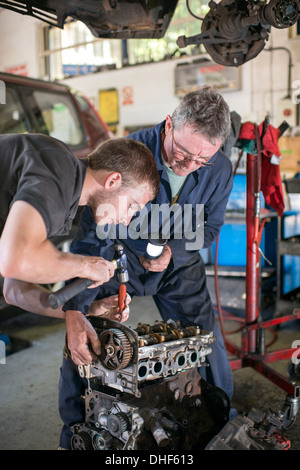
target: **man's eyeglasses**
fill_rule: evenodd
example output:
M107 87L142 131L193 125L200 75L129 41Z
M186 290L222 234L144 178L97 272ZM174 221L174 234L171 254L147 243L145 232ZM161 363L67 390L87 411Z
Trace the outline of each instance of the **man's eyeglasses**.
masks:
M213 162L208 161L213 157L203 157L193 158L193 157L188 150L187 150L179 144L177 143L174 137L174 128L173 126L171 130L172 136L172 154L177 156L181 160L185 161L186 162L192 162L196 165L207 166L214 166L217 158L217 155ZM175 145L175 150L174 148Z

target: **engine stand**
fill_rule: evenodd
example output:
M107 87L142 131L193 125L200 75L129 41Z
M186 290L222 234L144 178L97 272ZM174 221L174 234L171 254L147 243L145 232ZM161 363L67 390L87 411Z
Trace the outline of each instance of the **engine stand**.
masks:
M259 196L260 198L260 164L258 155L247 154L247 193L246 216L247 238L246 283L246 293L245 322L242 328L241 348L239 348L225 337L224 338L226 349L237 358L230 360L231 370L235 370L247 367L251 367L278 386L287 392L287 396L283 412L286 413L286 428L290 426L295 420L300 402L300 387L296 385L281 374L268 366L268 363L290 358L298 350L294 348L287 348L270 352L265 351L264 342L260 339L264 337L265 329L282 323L300 318L300 310L296 309L293 314L277 317L267 321L261 321L259 318L259 276L260 272L259 267L259 246L261 234L264 223L260 223Z

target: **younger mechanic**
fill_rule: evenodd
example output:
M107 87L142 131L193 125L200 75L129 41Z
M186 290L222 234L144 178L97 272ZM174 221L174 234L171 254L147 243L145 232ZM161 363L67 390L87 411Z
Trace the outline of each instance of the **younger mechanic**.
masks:
M128 224L133 214L156 195L159 183L158 175L153 155L146 147L130 139L119 139L109 140L101 144L89 158L87 166L73 155L67 146L58 140L40 134L26 134L22 135L0 135L0 274L5 277L4 294L7 302L33 312L53 316L64 316L64 312L47 308L47 299L48 293L39 285L63 281L76 277L89 278L99 285L109 280L114 274L112 263L99 256L85 256L59 252L51 242L53 236L68 234L79 205L88 205L96 223L107 223L107 219ZM112 210L111 214L106 215L99 210L103 203L109 203Z

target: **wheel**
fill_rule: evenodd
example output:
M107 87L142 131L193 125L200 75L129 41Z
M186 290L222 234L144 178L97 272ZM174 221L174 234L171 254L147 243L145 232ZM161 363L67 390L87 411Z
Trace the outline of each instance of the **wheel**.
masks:
M289 377L293 380L300 380L300 363L298 364L296 364L292 362L291 361L288 365L287 369L287 373Z
M285 418L284 421L283 426L282 426L285 431L286 429L286 431L292 428L295 423L296 419L296 416L292 418Z
M283 416L283 429L288 430L293 426L296 420L297 414L298 413L300 400L299 397L295 397L287 394L286 399L282 410Z

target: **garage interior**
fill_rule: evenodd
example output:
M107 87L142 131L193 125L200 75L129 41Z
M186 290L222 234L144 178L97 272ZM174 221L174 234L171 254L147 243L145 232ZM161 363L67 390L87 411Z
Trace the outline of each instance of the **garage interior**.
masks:
M164 59L156 58L150 46L138 55L142 45L127 40L126 64L122 55L121 62L107 62L107 49L112 41L110 56L114 59L121 53L124 39L85 39L78 33L78 44L64 43L61 30L37 19L0 7L0 72L61 83L77 90L87 97L109 127L112 137L124 136L136 129L155 125L175 108L181 96L193 87L200 69L208 84L217 83L230 107L240 118L242 123L269 123L278 129L285 122L278 144L282 157L278 165L284 199L284 213L282 218L260 198L262 211L261 242L253 260L246 257L252 247L248 240L247 209L249 202L249 176L251 169L251 154L233 145L229 157L235 170L234 184L220 237L210 249L199 250L205 263L208 287L217 319L228 346L228 356L232 366L234 393L231 405L241 415L254 410L281 412L288 396L293 394L293 404L298 407L300 378L298 364L300 341L299 325L300 311L300 108L300 19L288 28L272 28L267 45L254 57L238 66L217 63L218 55L212 56L198 44L191 44L186 54L182 54L175 43L171 54L169 49L164 50ZM66 330L64 320L42 317L6 304L2 296L0 304L0 339L6 343L6 355L0 363L0 450L57 450L62 425L58 410L58 382ZM151 324L161 319L152 297L135 297L130 305L130 316L125 325L134 328L140 323ZM191 32L185 36L197 35L196 19L187 12L186 1L179 1L182 17L175 17L169 28L179 36L184 34L186 17ZM291 426L281 431L287 449L300 450L300 416L297 412ZM82 59L94 40L94 64ZM243 342L248 333L255 342L255 351L249 351ZM190 2L199 15L204 2ZM69 62L65 55L66 51L74 53ZM251 198L252 210L255 210L255 198ZM72 31L65 26L70 41ZM0 107L6 106L0 95ZM118 44L118 54L112 55ZM259 258L259 270L255 264Z

